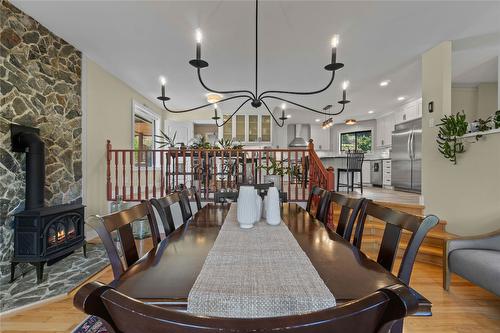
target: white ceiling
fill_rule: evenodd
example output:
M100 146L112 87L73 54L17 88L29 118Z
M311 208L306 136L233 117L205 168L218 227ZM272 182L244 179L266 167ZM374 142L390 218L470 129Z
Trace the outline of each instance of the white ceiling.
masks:
M500 2L412 2L265 1L260 4L260 58L259 89L309 90L321 88L329 80L329 73L322 68L330 59L330 39L335 32L341 35L337 61L345 62L345 68L339 71L333 87L321 95L293 98L298 102L318 108L334 103L341 98L340 84L344 79L350 80L351 86L348 96L352 101L344 113L344 118L370 118L390 111L402 103L397 101L398 95L412 99L420 97L420 55L441 41L452 40L459 42L454 49L454 81L466 83L492 80L492 59L500 54ZM84 52L89 57L153 101L159 94L159 74L168 77L167 95L171 97L170 106L180 108L192 106L204 102L204 91L198 82L194 68L188 65L188 60L194 58L194 30L200 26L204 34L202 55L211 65L202 71L208 86L223 89L254 89L254 1L27 1L13 0L14 4ZM385 88L379 87L378 82L390 78L391 84ZM316 117L305 112L298 112L306 121ZM486 70L477 71L477 67L486 66ZM374 115L368 115L367 110L375 110Z

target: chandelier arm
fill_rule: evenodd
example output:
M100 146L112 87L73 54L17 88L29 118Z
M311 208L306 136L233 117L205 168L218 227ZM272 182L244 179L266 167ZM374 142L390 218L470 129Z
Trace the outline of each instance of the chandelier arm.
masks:
M279 100L293 105L297 106L316 113L324 115L332 115L332 113L325 112L314 109L300 104L283 98L275 96L265 96L261 98L261 100L264 104L264 99L268 98L273 99ZM342 109L338 113L334 113L333 115L337 115L344 111L345 105L344 105Z
M249 97L251 96L253 100L254 99L256 98L254 93L249 90L228 90L230 91L217 90L210 88L206 85L201 76L201 69L197 67L197 73L200 84L207 90L214 93L225 94L245 93L249 94L250 96L245 95L245 97Z
M345 107L346 104L342 104L342 107L340 111L332 113L329 114L332 116L338 115L340 114L344 111Z
M217 127L221 127L225 125L229 120L231 120L234 115L249 101L253 99L249 97L231 114L229 118L224 121L223 122L220 126L216 118L215 121Z
M188 109L182 110L172 110L167 107L165 103L167 101L163 101L163 106L168 112L175 113L184 113L193 111L207 107L213 105L213 103L209 103L199 106ZM246 95L235 95L237 96L232 96L222 99L216 103L221 103L230 100L240 98L249 98L250 100L250 97Z
M265 107L273 119L277 126L281 128L282 127L284 126L285 120L282 120L281 125L280 124L275 117L266 103L262 100L262 103Z
M320 93L324 91L330 87L334 80L335 76L335 71L332 71L332 75L330 80L324 88L318 90L305 92L293 91L272 90L268 90L261 93L258 97L259 101L260 100L262 99L264 95L272 93L284 94L305 95L311 95Z

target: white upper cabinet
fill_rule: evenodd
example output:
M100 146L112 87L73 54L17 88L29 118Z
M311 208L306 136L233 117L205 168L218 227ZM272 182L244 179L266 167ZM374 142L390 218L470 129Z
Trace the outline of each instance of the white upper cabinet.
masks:
M415 119L420 118L422 115L422 99L419 99L405 104L396 112L395 113L396 124L397 124Z
M250 115L246 114L237 114L222 127L219 130L219 138L229 139L246 144L270 143L272 140L272 120L270 115L259 115L254 114ZM223 118L224 121L228 119L229 115L224 115Z
M376 138L376 147L382 148L383 147L387 147L391 146L392 142L392 131L394 130L395 120L395 114L390 114L388 115L377 119Z

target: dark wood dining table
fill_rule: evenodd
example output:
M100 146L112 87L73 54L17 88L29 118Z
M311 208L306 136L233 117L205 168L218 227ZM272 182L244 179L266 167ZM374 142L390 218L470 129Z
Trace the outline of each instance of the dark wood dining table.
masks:
M142 301L168 307L184 309L187 307L187 297L201 270L207 256L215 241L231 204L214 204L210 203L195 214L193 220L182 226L163 240L134 264L121 276L110 284L125 295ZM282 219L310 260L316 270L339 304L364 297L383 287L402 283L399 279L334 232L315 219L306 211L295 203L287 203L282 205ZM431 315L431 303L415 291L420 303L418 315ZM241 243L241 251L245 252L245 245Z

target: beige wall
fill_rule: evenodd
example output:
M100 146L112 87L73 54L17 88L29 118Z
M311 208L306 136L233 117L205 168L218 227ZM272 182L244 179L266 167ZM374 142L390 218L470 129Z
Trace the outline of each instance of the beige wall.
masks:
M114 148L131 148L132 136L132 106L133 100L145 105L150 109L162 117L162 111L151 102L120 80L86 57L84 68L84 89L85 135L83 147L85 151L84 170L84 201L87 206L86 215L103 214L108 213L108 206L106 195L106 160L105 156L106 140L110 139Z
M474 120L477 114L478 98L478 91L477 87L453 87L451 93L451 111L453 114L464 111L468 120Z
M434 101L434 113L423 112L423 130L422 151L423 155L422 170L423 193L426 214L434 214L448 222L447 231L461 235L466 235L482 233L500 228L500 154L496 153L500 151L500 134L494 134L483 137L478 143L467 144L467 151L459 157L457 166L443 158L437 150L435 139L437 134L437 128L432 125L437 124L443 115L451 113L451 42L444 42L424 54L422 58L422 85L423 105L427 105L430 101Z
M498 108L498 103L497 94L498 92L497 83L481 83L478 87L478 97L477 118L485 119L491 116Z

